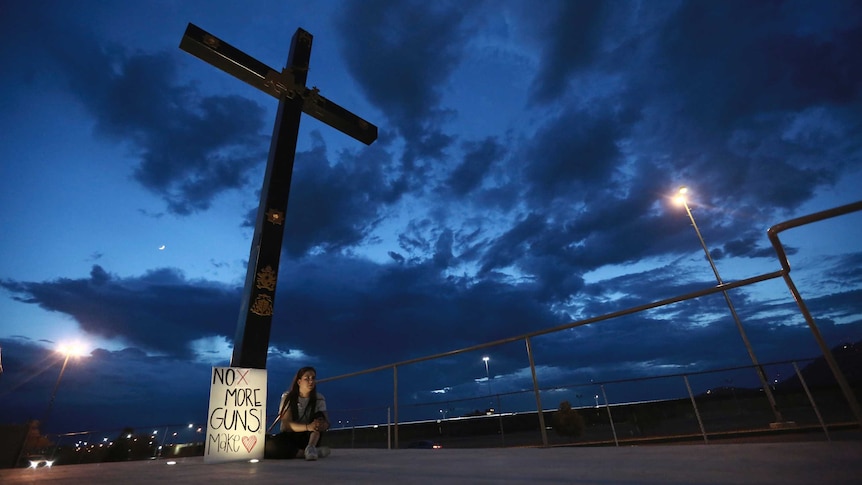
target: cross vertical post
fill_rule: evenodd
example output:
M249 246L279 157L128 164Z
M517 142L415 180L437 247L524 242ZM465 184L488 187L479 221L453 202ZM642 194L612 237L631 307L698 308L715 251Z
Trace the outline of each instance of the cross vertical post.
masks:
M279 102L258 210L240 312L238 319L231 362L232 367L266 368L266 361L275 296L276 285L283 239L285 214L286 214L295 156L301 112L301 97L291 99L284 97ZM312 40L310 35L302 35L305 31L297 31L293 38L287 62L288 69L293 71L299 83L304 85L310 58Z
M256 368L265 369L271 329L285 221L301 116L304 112L367 144L371 144L377 137L377 127L321 96L317 87L309 89L305 87L313 38L311 34L298 28L292 39L286 67L280 73L190 23L181 42L180 48L279 99L279 105L270 148L251 247L244 290L234 343L231 367Z

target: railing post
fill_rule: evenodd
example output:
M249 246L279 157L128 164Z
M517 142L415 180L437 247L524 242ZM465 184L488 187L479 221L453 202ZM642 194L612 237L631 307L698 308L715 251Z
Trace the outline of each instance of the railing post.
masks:
M843 215L862 210L862 201L853 203L827 210L774 225L767 230L767 234L775 250L782 268L782 275L785 282L815 338L828 365L851 408L856 420L857 426L862 427L862 410L857 399L824 339L790 275L790 267L785 250L779 239L779 233L785 230L807 224Z
M57 451L60 445L60 442L64 436L65 435L59 434L58 433L56 442L50 456L50 459L55 460L56 458ZM17 467L18 465L16 462L15 466Z
M708 444L708 439L701 417L688 380L687 375L684 375L683 378L695 413L700 429L704 439L705 444Z
M808 387L806 382L799 369L795 360L792 364L794 368L796 374L799 379L802 386L810 402L818 420L826 436L827 440L831 442L831 439L829 435L827 426L826 426L817 406L813 397Z
M398 387L397 366L393 366L394 392L393 402L394 408L394 445L395 449L399 449L399 441L398 418Z
M548 439L541 401L539 386L538 386L536 370L532 351L530 338L526 336L525 340L527 353L532 375L533 385L541 434L543 446L548 447Z
M497 404L497 412L499 420L499 426L501 442L501 446L505 447L505 442L503 422L502 413L501 402L499 392L496 396Z
M846 399L855 417L857 426L862 427L862 410L856 397L846 378L821 334L817 325L808 309L806 304L791 278L788 271L783 274L785 281L816 340L826 361Z
M607 397L603 383L600 386L606 406L606 408L614 440L615 446L619 447L619 444L612 415Z

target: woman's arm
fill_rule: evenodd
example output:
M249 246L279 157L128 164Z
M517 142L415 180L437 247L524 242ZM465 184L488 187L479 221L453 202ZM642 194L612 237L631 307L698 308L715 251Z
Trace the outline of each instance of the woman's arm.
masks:
M286 404L286 394L282 396L279 408L282 412L280 430L282 432L288 431L295 432L313 431L311 424L305 424L294 421L290 410L290 406Z
M330 427L330 423L328 415L328 412L324 410L319 413L323 416L317 418L315 421L318 425L317 430L322 432L327 431Z
M289 409L287 409L282 419L281 431L304 432L309 431L315 431L319 426L315 421L309 424L301 423L297 422L293 420L292 415Z
M308 431L315 431L320 426L315 422L308 424L301 423L293 421L290 417L290 412L288 411L282 421L281 431L303 432Z

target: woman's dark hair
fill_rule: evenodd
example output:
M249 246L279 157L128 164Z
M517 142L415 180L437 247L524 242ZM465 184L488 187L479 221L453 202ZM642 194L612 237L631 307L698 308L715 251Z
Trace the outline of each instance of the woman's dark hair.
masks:
M292 382L291 388L287 395L286 401L286 405L290 407L291 415L295 421L299 421L298 411L299 385L299 381L305 373L311 371L316 375L315 367L307 366L299 369L296 374ZM307 415L314 416L316 411L317 393L317 389L315 385L312 389L309 395L309 401L306 410Z

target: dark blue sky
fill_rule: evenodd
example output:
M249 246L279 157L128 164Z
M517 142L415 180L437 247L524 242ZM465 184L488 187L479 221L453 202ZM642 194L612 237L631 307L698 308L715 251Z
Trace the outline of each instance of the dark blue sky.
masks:
M287 219L268 365L271 408L297 367L314 364L323 378L531 332L713 286L712 273L684 211L669 200L680 185L690 186L692 209L724 279L728 282L780 269L765 232L774 223L862 199L862 56L862 10L855 1L675 2L527 1L425 2L376 0L308 2L15 2L4 6L0 27L0 160L0 342L4 374L0 375L0 413L9 423L42 418L61 366L56 344L83 341L87 356L70 362L59 389L48 428L69 431L204 421L211 365L228 366L277 101L177 48L189 21L273 67L282 68L296 27L315 35L308 84L379 127L380 137L370 148L312 119L303 117ZM719 295L536 340L540 384L551 386L751 364L723 299ZM795 277L830 345L861 339L862 216L857 214L784 234ZM494 392L531 388L522 342L398 371L401 405L483 395L487 385L481 355L489 354ZM818 348L782 281L771 281L730 293L761 362L817 356ZM392 398L390 372L348 382L322 384L335 418L371 406L382 421Z

